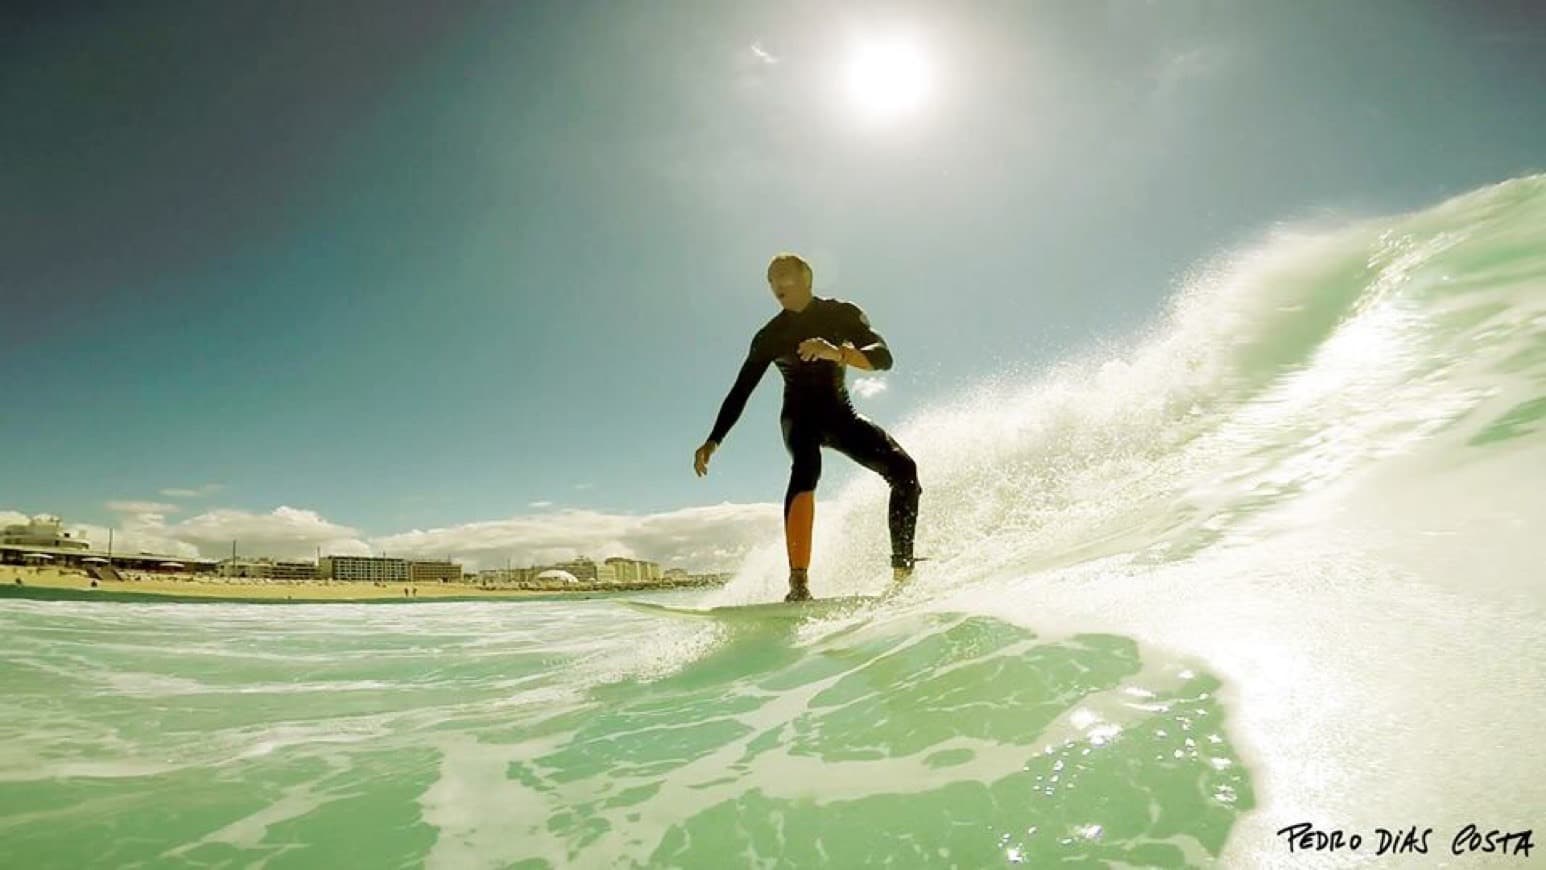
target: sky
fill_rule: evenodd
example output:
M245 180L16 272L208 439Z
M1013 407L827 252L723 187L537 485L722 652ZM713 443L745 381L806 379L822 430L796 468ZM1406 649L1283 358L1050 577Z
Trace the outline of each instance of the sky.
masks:
M857 408L887 428L987 377L1022 376L1155 319L1189 270L1286 222L1412 210L1481 185L1546 170L1546 10L1528 2L1195 2L761 3L337 2L6 4L0 20L0 524L51 512L99 544L183 555L304 557L330 553L450 556L476 568L622 554L695 570L732 570L743 552L776 536L789 463L778 433L779 376L771 368L703 478L690 467L756 330L778 311L763 275L772 254L797 250L813 263L816 293L858 302L896 356L892 371L848 374ZM866 470L828 462L823 489Z

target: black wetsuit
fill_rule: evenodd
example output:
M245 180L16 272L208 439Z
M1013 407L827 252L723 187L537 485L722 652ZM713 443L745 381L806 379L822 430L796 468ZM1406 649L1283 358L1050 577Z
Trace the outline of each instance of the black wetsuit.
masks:
M831 360L802 361L797 351L802 340L821 337L835 345L852 341L877 371L891 369L893 358L883 339L872 330L863 310L849 301L817 296L800 312L784 309L757 332L733 386L724 400L708 440L720 443L741 414L748 399L771 362L777 365L785 382L780 419L784 442L793 463L784 501L785 518L796 493L814 490L821 474L821 446L832 447L862 465L882 475L891 487L888 516L893 567L912 567L914 533L920 489L915 462L886 431L854 410L846 390L844 367Z

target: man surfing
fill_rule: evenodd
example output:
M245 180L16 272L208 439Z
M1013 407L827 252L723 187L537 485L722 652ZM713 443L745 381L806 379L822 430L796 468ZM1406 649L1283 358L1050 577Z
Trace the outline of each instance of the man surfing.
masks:
M880 427L855 411L845 386L845 365L873 371L889 371L894 360L884 340L872 330L864 311L849 301L812 295L812 268L799 256L785 253L774 257L767 270L768 283L782 309L756 333L737 377L722 404L708 439L695 451L694 466L698 476L706 475L709 459L740 416L749 397L771 362L777 365L785 382L780 420L784 443L793 463L782 507L790 573L787 601L809 600L808 578L814 513L815 490L821 471L821 446L831 447L882 476L891 486L888 515L894 584L901 584L911 575L914 565L913 540L921 489L914 460Z

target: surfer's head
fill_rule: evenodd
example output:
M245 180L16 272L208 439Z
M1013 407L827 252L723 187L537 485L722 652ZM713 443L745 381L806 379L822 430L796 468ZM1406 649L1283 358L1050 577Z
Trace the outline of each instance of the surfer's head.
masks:
M802 310L812 299L812 270L808 263L798 255L791 253L781 253L773 258L767 269L767 278L773 294L783 308L794 311Z

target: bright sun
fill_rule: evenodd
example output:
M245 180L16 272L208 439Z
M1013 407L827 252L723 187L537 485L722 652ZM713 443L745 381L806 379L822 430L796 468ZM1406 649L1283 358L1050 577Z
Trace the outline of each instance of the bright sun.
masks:
M850 93L862 111L876 118L892 118L917 109L927 96L929 81L928 60L915 44L901 39L869 41L858 46L849 62L848 83Z

